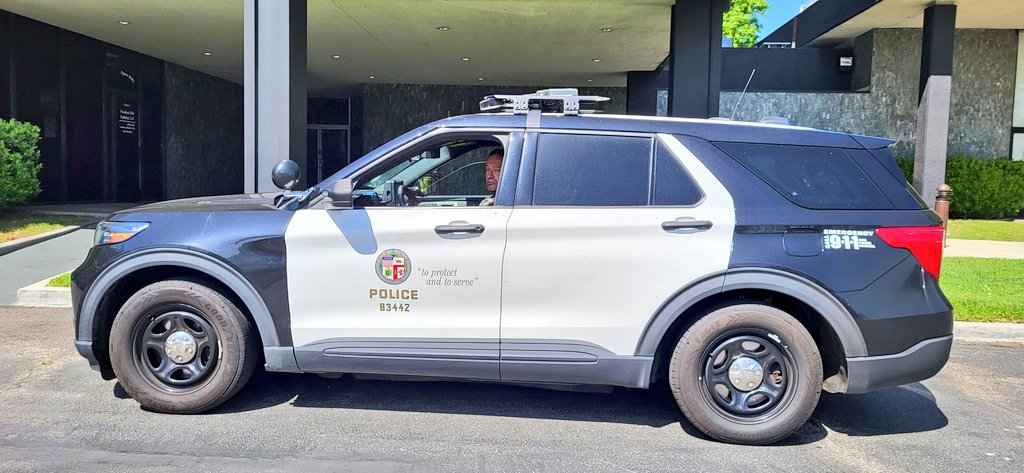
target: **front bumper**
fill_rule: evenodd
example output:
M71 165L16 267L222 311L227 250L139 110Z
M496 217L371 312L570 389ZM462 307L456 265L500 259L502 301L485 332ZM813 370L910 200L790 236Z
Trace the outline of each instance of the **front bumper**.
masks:
M100 365L98 360L92 349L92 341L75 340L75 345L77 352L87 360L91 368L97 371L101 371Z
M953 338L952 334L942 337L926 339L901 352L889 355L847 358L847 394L857 394L880 390L927 379L938 373L948 360Z

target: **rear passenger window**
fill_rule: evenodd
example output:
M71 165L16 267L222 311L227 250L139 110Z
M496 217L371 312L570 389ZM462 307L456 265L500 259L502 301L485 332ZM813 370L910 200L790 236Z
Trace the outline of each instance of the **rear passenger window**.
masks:
M679 206L685 206L697 204L704 196L691 177L683 168L676 158L664 145L659 142L656 147L654 184L652 205Z
M651 160L651 138L633 137L559 134L541 134L538 138L533 205L587 206L643 206L648 204L650 192Z
M718 147L730 155L795 204L809 209L893 209L892 205L876 186L842 149L815 147L738 143L715 143Z

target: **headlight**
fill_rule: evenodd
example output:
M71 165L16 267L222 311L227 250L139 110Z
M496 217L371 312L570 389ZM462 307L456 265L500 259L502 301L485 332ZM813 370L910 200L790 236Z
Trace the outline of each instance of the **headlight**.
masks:
M98 246L119 243L127 240L139 233L150 225L148 222L111 222L103 221L97 224L94 239L94 246Z

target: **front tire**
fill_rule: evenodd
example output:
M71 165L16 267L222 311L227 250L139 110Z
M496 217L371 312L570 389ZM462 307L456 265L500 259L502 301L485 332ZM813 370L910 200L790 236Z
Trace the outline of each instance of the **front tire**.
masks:
M251 322L233 302L216 290L199 282L188 280L166 280L146 286L129 298L114 319L110 335L109 347L113 371L126 391L144 407L158 412L186 414L199 413L216 407L237 393L251 376L257 360L256 343L257 339Z
M754 304L739 304L718 309L699 319L686 331L677 344L671 358L669 380L674 397L687 419L708 436L724 442L757 445L773 443L787 437L807 421L817 404L823 382L821 357L813 338L799 322L786 312L770 306Z

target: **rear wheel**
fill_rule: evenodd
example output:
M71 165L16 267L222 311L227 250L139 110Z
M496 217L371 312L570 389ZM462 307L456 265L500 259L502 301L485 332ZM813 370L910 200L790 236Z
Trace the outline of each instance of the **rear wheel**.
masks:
M170 413L199 413L217 406L238 392L252 374L257 359L256 338L252 324L236 305L218 291L199 282L187 280L166 280L146 286L128 299L115 318L112 327L109 346L113 370L126 391L143 406L156 411Z
M691 423L711 437L725 442L745 444L769 444L785 438L807 421L817 404L822 384L822 363L816 344L805 328L789 314L770 306L751 304L729 306L713 311L697 321L685 333L675 347L670 364L670 386L680 408Z

